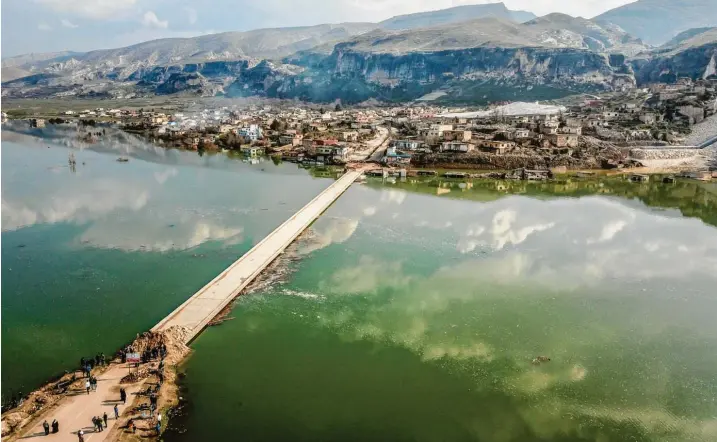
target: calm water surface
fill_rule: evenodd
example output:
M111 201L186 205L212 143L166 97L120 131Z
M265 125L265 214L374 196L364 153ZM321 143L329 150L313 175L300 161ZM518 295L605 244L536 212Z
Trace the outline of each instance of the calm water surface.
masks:
M236 319L206 331L193 345L195 352L184 367L186 404L183 415L173 420L169 441L189 441L201 437L225 440L587 441L717 441L717 297L717 229L700 219L683 217L678 206L654 209L627 195L636 194L655 204L673 202L675 195L703 195L683 207L714 218L715 188L687 182L669 188L656 183L641 189L612 178L601 184L441 183L372 184L352 187L314 226L315 240L303 245L305 255L291 281L263 293L240 298L232 314ZM550 356L551 362L536 366L530 363L538 355ZM583 193L581 198L556 197Z
M330 183L327 179L316 179L294 165L275 166L271 161L253 165L221 155L199 157L196 153L156 150L143 145L125 146L119 152L112 146L95 146L113 154L74 150L78 163L74 173L68 166L69 149L15 134L3 132L2 155L2 388L3 398L18 390L27 392L52 376L77 366L80 358L102 352L109 354L154 324L251 247ZM133 155L128 163L116 162L119 153Z
M312 226L313 238L300 244L301 258L290 281L238 299L230 321L207 330L193 344L194 354L183 367L185 405L165 438L171 441L218 440L271 441L277 440L546 441L717 441L717 203L716 185L692 182L634 185L615 177L598 181L562 181L555 183L454 182L438 180L387 183L376 181L354 186ZM2 277L2 393L32 385L76 363L80 356L114 349L153 324L329 184L291 165L249 164L230 158L160 150L125 142L95 148L114 154L80 151L76 173L66 167L68 150L24 139L2 140ZM133 156L129 164L114 161L125 148ZM540 354L552 360L537 366L530 361Z

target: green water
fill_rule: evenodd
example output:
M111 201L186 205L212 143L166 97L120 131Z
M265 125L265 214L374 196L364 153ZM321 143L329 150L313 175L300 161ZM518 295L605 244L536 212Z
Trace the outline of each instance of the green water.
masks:
M194 353L182 368L184 404L163 439L171 441L232 440L593 441L717 441L717 289L717 186L695 182L631 184L617 177L586 181L568 178L549 183L432 180L379 181L353 186L312 226L313 238L301 243L290 281L239 298L228 322L205 331L192 345ZM58 135L52 147L27 136L2 132L2 395L28 389L76 364L80 357L114 350L154 324L329 184L332 172L302 170L291 164L249 164L235 158L160 150L123 137L77 153L77 170L66 167L70 141ZM533 357L549 356L552 361L533 366ZM114 161L119 154L130 156L129 164Z
M199 157L196 153L154 150L146 146L95 146L110 153L74 150L78 163L74 172L67 166L69 150L55 143L50 144L3 131L2 156L2 392L4 398L19 390L26 393L47 379L77 366L80 358L103 352L110 354L153 325L251 247L330 183L327 179L316 179L292 165L275 166L271 161L253 165L221 155ZM128 164L115 161L119 153L132 155Z
M707 219L714 219L715 188L687 182L668 188L660 184L626 187L619 180L571 185L513 184L513 196L497 183L432 182L372 183L353 187L313 226L317 239L303 246L305 255L290 282L238 299L230 321L206 331L193 343L194 353L183 368L185 405L172 422L167 441L226 440L598 441L717 441L717 328L715 324L717 269L717 229L698 218L684 218L671 195L676 192L704 195L703 200L682 205L700 208ZM538 354L550 357L552 361L537 366L530 363Z

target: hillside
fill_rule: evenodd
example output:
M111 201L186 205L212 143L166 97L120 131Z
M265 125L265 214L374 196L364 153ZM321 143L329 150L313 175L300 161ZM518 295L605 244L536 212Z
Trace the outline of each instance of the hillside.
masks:
M362 52L399 54L403 53L452 50L482 47L525 47L570 48L590 50L597 52L621 52L630 55L646 49L645 45L616 26L601 26L591 21L562 14L551 14L522 24L490 17L431 27L396 31L376 30L353 38L347 42L339 44L344 48Z
M665 44L661 46L661 49L668 48L672 48L678 46L684 42L709 31L712 31L717 28L713 27L703 27L701 28L695 28L689 29L680 33Z
M618 25L630 34L641 39L646 43L657 46L665 43L682 32L693 28L717 26L717 5L714 0L640 0L608 11L594 18L598 23L612 23Z
M11 67L16 67L28 64L29 63L36 63L52 59L56 59L64 57L70 57L76 55L81 55L82 53L65 51L61 52L41 53L33 53L4 58L2 60L2 68Z
M627 55L633 55L648 48L640 40L632 36L618 26L608 23L601 25L593 21L579 17L573 17L565 14L553 13L530 21L523 24L537 34L537 39L543 42L553 42L561 46L580 47L600 52L617 52Z
M541 46L539 42L533 39L531 34L525 31L521 25L511 22L493 18L482 18L453 24L399 31L388 31L376 30L354 38L344 43L337 45L358 52L381 53L392 53L397 54L415 52L427 52L462 49L485 46L504 47Z
M689 77L694 79L703 78L717 78L717 27L705 32L699 33L679 42L678 44L655 51L648 56L643 55L641 58L632 60L633 67L638 72L637 79L638 83L663 82L673 82L682 77Z
M522 23L535 18L536 16L530 12L524 11L514 11L510 10L502 3L490 3L492 4L470 5L459 6L441 10L402 15L391 18L379 23L378 27L388 30L403 30L437 26L446 24L491 17L518 23Z
M85 53L63 53L53 58L50 53L46 57L28 56L13 57L2 62L13 63L15 68L27 72L37 73L42 72L70 76L75 80L104 78L117 79L124 79L138 69L180 63L190 63L200 61L227 60L254 60L279 58L317 45L335 43L373 29L376 25L365 23L343 23L303 27L265 29L243 32L231 32L207 35L191 38L177 38L153 40L126 47L115 49L93 51Z
M423 23L450 20L439 25L406 29L382 29L371 23L350 23L223 33L192 38L155 40L123 48L76 54L62 54L55 58L39 57L9 61L3 73L14 80L3 82L2 96L15 98L76 97L127 98L167 94L214 96L259 96L329 102L339 99L345 102L359 102L369 99L388 101L413 100L433 92L440 92L444 101L475 102L514 100L544 100L576 93L618 90L651 81L672 81L683 74L692 77L709 76L716 63L714 51L715 31L684 33L672 47L653 50L618 25L561 14L551 14L522 23L493 16L454 21L466 16L461 8L395 17L379 26L415 26ZM469 7L468 11L511 13L501 3L479 8Z

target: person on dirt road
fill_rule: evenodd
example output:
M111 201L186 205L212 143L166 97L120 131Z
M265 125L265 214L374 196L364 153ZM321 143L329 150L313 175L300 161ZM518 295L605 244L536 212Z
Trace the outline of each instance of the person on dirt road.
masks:
M127 396L126 392L124 388L120 388L120 399L123 403L124 405L126 402Z
M85 387L88 395L89 395L91 386L89 378L85 383Z
M59 424L57 420L55 419L54 419L51 425L52 429L52 433L54 434L59 432Z
M114 413L115 419L118 419L119 417L119 412L117 404L115 404L114 407Z
M84 433L82 429L80 429L77 433L79 441L80 442L84 442Z
M47 421L48 420L45 420L42 425L46 436L50 434L50 426Z
M108 425L107 426L108 420L108 416L106 412L103 415L104 426L107 427Z

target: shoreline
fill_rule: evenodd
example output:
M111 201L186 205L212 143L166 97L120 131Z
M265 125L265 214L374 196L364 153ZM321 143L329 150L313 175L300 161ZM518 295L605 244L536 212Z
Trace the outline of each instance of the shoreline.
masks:
M402 166L386 166L371 160L370 157L364 160L350 161L340 164L327 164L323 166L315 166L312 161L302 162L289 161L281 159L282 162L296 163L298 166L340 168L356 164L373 165L377 168L393 170L404 168L408 171L424 171L441 170L471 173L489 173L500 172L518 169L541 170L561 169L566 166L557 165L549 166L547 162L543 165L537 165L534 157L522 157L513 155L495 156L494 160L499 163L511 162L511 167L501 167L500 164L465 162L472 157L455 156L455 161L440 161L430 164L423 162ZM585 162L595 164L596 167L566 167L567 172L588 172L597 173L608 172L658 174L703 171L717 169L717 152L713 147L694 150L694 156L671 159L627 159L624 164L620 164L613 168L598 167L595 161L581 160ZM135 137L154 146L167 150L176 150L182 152L193 152L199 155L211 155L224 154L245 159L257 158L261 157L269 159L280 157L281 152L269 153L267 148L267 154L254 156L245 154L236 149L228 149L214 145L208 146L203 149L194 149L154 142L141 131L117 127L110 124L108 126L121 133ZM384 137L371 151L376 151L386 142ZM25 134L25 132L3 127L2 129L17 133ZM680 147L667 145L663 148L667 150ZM623 149L640 149L640 146L620 148ZM27 121L21 119L9 121Z
M159 438L166 428L172 412L180 403L180 367L191 357L192 351L185 341L191 330L180 326L173 326L166 330L156 331L149 330L140 334L129 344L118 350L107 365L92 369L92 375L99 378L105 373L118 367L124 370L128 368L128 363L122 363L120 355L129 347L140 353L163 343L168 348L162 373L164 378L157 399L157 413L163 414L162 430L158 436L154 430L155 418L142 418L148 408L149 396L138 393L128 401L127 409L109 431L106 440L135 441ZM22 404L2 413L2 441L13 441L27 437L26 433L54 411L62 407L62 401L84 390L85 377L73 377L79 370L74 370L45 383L26 395ZM298 237L223 309L212 318L207 327L217 326L234 318L228 317L239 297L263 290L275 284L285 282L295 269L291 265L302 258L301 248L314 239L314 233L310 227ZM141 392L147 387L158 386L159 361L152 360L141 364L132 374L139 374L129 379L125 375L118 383L126 387L131 386ZM72 380L66 392L52 393L56 384ZM137 433L130 432L126 425L131 418L137 427ZM115 393L119 396L119 387Z

